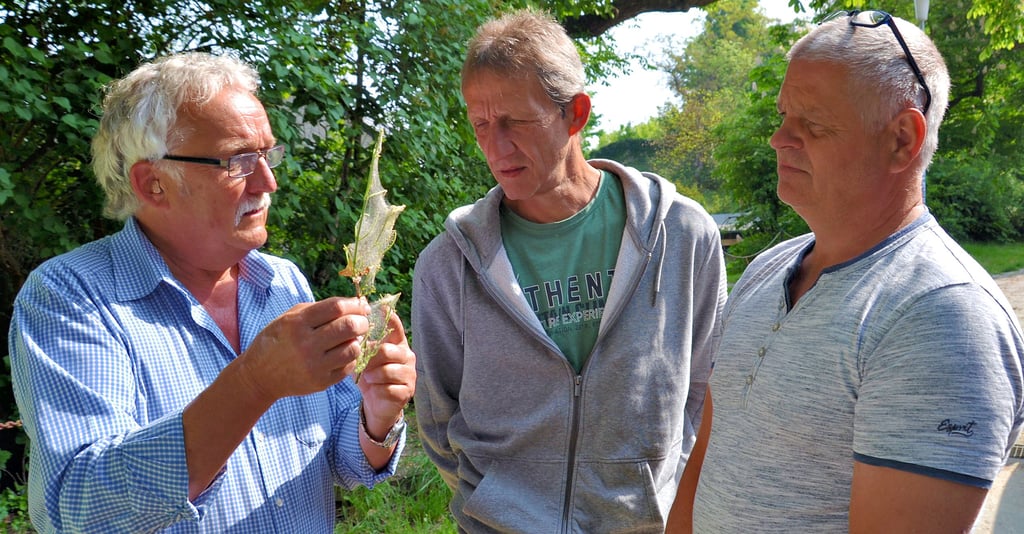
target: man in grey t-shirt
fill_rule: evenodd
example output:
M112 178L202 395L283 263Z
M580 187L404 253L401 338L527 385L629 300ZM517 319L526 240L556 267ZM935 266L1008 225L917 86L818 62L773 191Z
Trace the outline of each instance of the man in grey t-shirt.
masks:
M950 80L943 60L933 43L914 25L879 11L838 13L794 45L777 103L783 122L770 141L778 157L778 195L806 221L813 232L778 245L753 261L729 297L700 433L669 518L669 532L958 532L969 531L1024 422L1024 341L1014 313L990 276L939 227L922 202L922 178L937 146L938 129L948 101Z

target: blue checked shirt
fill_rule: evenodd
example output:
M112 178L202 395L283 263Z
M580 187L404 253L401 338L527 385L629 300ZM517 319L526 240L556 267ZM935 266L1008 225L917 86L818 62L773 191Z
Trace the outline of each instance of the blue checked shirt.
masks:
M349 378L319 394L281 399L264 414L207 490L190 503L181 414L185 406L211 383L236 355L218 327L196 300L172 275L156 250L131 218L122 231L45 262L30 275L16 300L9 338L15 396L31 443L29 481L30 514L36 529L42 532L250 532L313 533L332 532L335 515L334 486L373 485L393 474L405 439L387 467L378 474L365 459L358 441L359 390ZM309 285L293 263L253 251L240 262L238 292L241 346L244 351L264 326L296 303L312 301Z

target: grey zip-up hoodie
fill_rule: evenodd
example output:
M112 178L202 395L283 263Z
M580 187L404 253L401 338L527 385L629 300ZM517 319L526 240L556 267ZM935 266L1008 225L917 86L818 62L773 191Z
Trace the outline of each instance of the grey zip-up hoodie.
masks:
M417 358L416 414L423 446L454 493L450 509L464 532L662 532L686 458L695 439L726 294L725 266L717 226L699 204L676 193L674 185L660 177L606 160L591 160L591 166L614 173L623 184L628 217L596 344L579 375L544 331L522 293L502 244L499 219L502 190L496 186L481 201L452 211L442 232L420 253L414 272L411 337Z

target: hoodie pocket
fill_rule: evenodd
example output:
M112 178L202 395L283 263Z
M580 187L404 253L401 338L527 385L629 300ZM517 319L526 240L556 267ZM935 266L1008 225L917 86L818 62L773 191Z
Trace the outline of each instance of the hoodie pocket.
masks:
M661 513L658 488L668 481L656 484L651 465L645 461L627 462L581 462L577 474L572 503L573 507L572 518L579 532L628 532L632 533L649 532L663 532L667 512Z
M549 532L558 530L556 526L561 522L561 505L564 500L564 468L562 464L550 463L520 462L505 460L493 460L475 488L459 488L464 492L469 492L462 510L465 515L483 524L502 531L529 532Z

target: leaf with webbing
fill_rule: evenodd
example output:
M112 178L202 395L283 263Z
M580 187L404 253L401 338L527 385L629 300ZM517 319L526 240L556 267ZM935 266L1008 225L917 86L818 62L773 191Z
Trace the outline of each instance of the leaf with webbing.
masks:
M344 246L347 265L339 274L350 278L356 286L357 295L369 298L376 293L375 280L385 254L395 242L396 236L394 226L405 205L390 205L386 199L387 190L382 187L379 172L379 161L382 150L383 132L380 132L373 152L370 173L364 195L362 212L356 224L354 242ZM356 372L360 373L372 357L376 355L379 344L391 331L386 325L401 294L388 294L370 302L371 312L369 316L370 330L363 340L361 356L357 362Z

